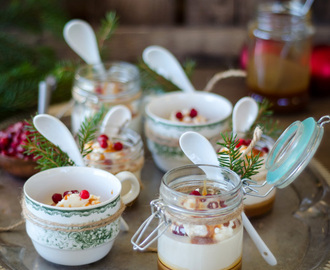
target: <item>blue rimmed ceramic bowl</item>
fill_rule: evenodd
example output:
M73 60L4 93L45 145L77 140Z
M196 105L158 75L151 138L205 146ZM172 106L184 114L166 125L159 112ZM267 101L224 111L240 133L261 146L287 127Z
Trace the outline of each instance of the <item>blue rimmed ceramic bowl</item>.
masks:
M120 218L123 207L120 194L122 186L120 181L117 177L110 173L96 168L80 167L61 167L39 172L27 180L24 186L24 198L22 203L23 213L26 220L26 231L39 255L51 262L64 265L81 265L94 262L106 256L112 247L120 229ZM52 206L52 195L55 193L62 193L67 190L83 190L87 190L92 194L100 196L100 203L86 207L78 207L68 208Z

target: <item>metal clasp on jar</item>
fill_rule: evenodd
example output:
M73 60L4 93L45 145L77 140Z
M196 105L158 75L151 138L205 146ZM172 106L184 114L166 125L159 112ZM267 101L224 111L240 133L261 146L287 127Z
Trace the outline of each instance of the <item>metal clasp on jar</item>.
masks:
M265 181L261 184L255 184L258 183L250 179L242 179L242 187L244 195L247 195L256 197L260 197L262 198L267 196L276 188L273 186L264 194L257 194L260 192L255 188L260 188L264 187L267 183L267 181Z
M161 198L156 200L152 200L150 204L152 213L142 224L136 232L131 239L131 241L134 250L138 250L142 251L147 248L162 235L171 224L171 220L166 217L165 212L166 206L163 202ZM158 226L143 240L141 240L154 218L158 218L160 220Z

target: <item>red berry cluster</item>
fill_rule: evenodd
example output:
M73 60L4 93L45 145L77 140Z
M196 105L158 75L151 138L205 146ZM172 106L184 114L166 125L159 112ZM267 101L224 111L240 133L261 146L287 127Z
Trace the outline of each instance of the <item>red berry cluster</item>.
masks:
M102 134L98 136L97 140L100 145L100 147L105 149L108 148L109 145L108 144L109 139L107 135L103 134ZM115 151L119 151L123 149L123 144L120 142L116 142L113 144L113 148Z
M7 129L0 131L0 151L1 155L27 160L33 160L33 155L29 155L25 154L25 150L23 146L27 144L27 139L30 134L26 127L29 125L27 122L18 122L9 126Z
M198 114L197 110L193 108L192 108L189 113L189 116L192 118L196 117ZM184 116L181 111L178 111L176 114L176 118L181 121L184 117Z
M79 194L80 198L83 199L88 199L90 197L90 193L86 190L82 190L80 193L78 190L72 190L70 191L65 191L63 194L63 195L59 193L55 193L52 195L52 199L55 204L56 204L62 200L66 195L75 194Z
M244 146L249 146L251 142L251 139L244 139L240 138L238 144L237 143L236 148L238 148L243 145ZM259 148L259 151L266 153L270 152L269 151L268 147L263 147L262 149L261 147L261 151Z

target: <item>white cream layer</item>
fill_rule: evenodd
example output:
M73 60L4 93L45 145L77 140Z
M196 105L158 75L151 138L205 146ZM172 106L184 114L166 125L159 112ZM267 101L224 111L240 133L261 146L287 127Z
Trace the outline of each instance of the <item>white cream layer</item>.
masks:
M172 269L181 270L198 270L202 269L213 270L225 269L230 266L242 256L243 234L243 226L242 225L232 237L214 244L191 244L189 237L179 236L175 235L171 232L167 232L160 236L158 240L158 255L161 261L167 266Z

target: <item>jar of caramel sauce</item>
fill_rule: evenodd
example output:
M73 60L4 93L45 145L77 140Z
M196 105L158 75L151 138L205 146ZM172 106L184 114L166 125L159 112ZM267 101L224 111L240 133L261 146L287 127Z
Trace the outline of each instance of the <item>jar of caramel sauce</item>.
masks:
M304 14L301 6L294 6L285 2L280 3L270 3L262 4L258 7L258 11L255 20L249 24L248 33L248 52L247 75L247 86L251 95L259 101L265 98L272 102L274 112L289 112L301 110L307 105L309 97L308 91L310 79L310 57L312 46L312 35L314 31L310 18L310 13Z

